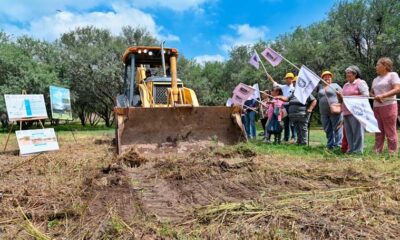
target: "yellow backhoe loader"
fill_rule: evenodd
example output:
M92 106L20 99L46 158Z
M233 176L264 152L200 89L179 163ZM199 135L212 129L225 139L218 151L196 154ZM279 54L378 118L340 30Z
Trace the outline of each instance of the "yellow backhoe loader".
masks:
M227 144L233 144L246 139L241 120L239 111L235 108L220 106L221 107L200 106L195 93L192 89L186 88L181 80L177 78L177 63L178 51L174 48L165 48L161 46L141 46L129 47L125 52L122 59L125 67L124 84L123 92L116 99L117 105L114 109L117 124L116 129L116 134L118 154L122 154L135 144L161 144L167 142L209 140L215 140Z

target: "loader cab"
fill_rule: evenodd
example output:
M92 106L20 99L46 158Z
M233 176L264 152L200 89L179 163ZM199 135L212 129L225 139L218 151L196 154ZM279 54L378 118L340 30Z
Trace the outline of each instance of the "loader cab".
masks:
M123 92L121 94L117 99L117 105L124 107L130 106L135 107L154 107L163 106L168 104L168 89L172 88L171 72L175 72L176 77L176 65L172 66L175 69L171 69L171 58L174 58L175 63L178 56L178 51L174 48L164 48L164 56L162 56L162 51L161 47L138 46L128 48L123 55L123 62L125 67ZM176 84L178 88L183 88L183 84L181 80L176 78Z
M149 90L152 91L152 96L154 101L154 105L157 106L167 105L168 103L168 88L171 88L171 78L167 76L167 77L154 76L148 77L144 80L145 83ZM178 88L182 88L183 84L181 80L177 78L177 82Z

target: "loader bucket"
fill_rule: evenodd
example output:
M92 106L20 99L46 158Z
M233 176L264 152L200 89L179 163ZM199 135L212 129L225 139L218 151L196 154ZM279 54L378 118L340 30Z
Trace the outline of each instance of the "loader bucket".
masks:
M121 154L136 144L161 144L167 142L190 141L213 140L229 145L237 143L246 139L246 137L239 113L234 113L234 108L226 107L170 107L148 108L139 107L121 108L116 107L114 110L117 121L116 137L117 141L118 154Z

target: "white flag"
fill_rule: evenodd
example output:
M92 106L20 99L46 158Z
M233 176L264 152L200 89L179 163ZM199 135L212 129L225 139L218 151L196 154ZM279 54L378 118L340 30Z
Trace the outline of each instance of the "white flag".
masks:
M300 70L296 84L295 88L294 95L302 104L306 103L308 97L310 96L314 89L318 84L320 80L320 78L313 72L305 66L303 65Z
M362 125L368 132L378 133L380 132L377 121L372 110L367 97L357 97L353 96L349 97L344 96L343 98L344 104L345 104L347 108L352 114Z
M260 92L258 83L257 83L252 86L255 90L252 95L253 96L250 96L248 100L257 99L261 98L260 97Z
M232 98L228 98L227 103L226 101L226 106L229 107L233 106L234 102L233 104Z

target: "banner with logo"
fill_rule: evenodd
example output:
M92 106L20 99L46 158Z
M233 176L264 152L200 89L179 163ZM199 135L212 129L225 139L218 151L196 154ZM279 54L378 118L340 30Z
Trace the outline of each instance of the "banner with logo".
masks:
M313 72L305 66L302 66L299 73L295 88L294 95L302 104L306 103L307 99L312 93L314 89L318 84L320 80L319 76L318 76Z
M381 132L378 127L378 123L375 117L372 109L370 105L369 100L367 97L344 96L343 101L347 108L352 114L362 125L368 132L377 133Z

